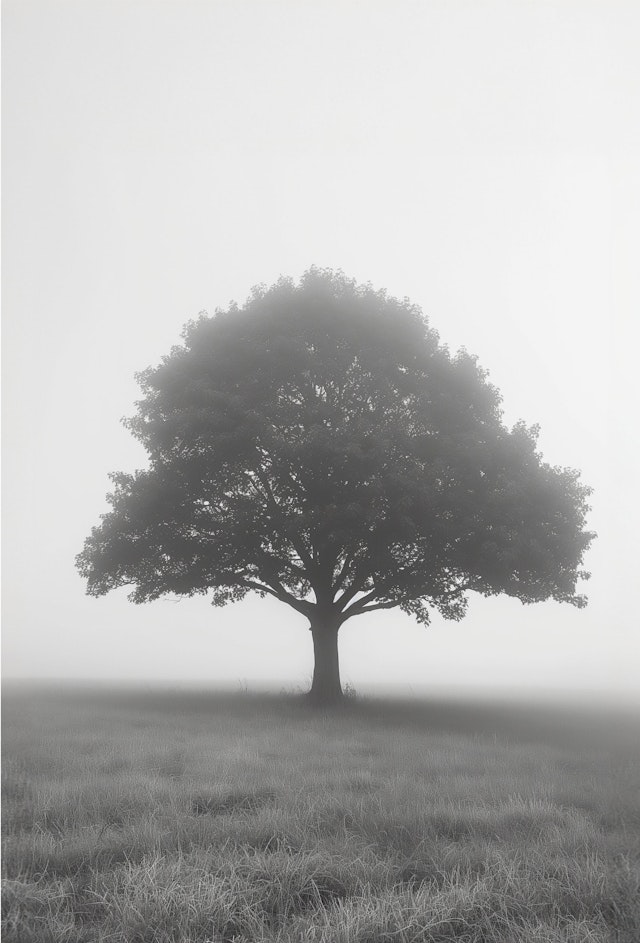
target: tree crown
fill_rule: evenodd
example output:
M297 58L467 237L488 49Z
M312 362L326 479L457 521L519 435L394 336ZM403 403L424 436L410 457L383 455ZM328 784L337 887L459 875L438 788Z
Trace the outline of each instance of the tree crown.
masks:
M575 471L546 465L537 450L537 428L518 423L511 431L503 425L499 395L474 357L463 351L452 355L417 307L327 270L310 269L298 283L283 278L271 288L258 287L243 307L235 305L187 324L181 344L156 367L139 374L143 396L127 425L148 451L149 467L134 474L114 474L110 509L88 539L77 565L96 596L128 584L137 603L167 594L211 593L214 604L223 605L253 591L274 596L310 618L319 607L338 621L377 609L398 606L426 623L431 608L454 620L464 615L468 590L488 595L506 593L529 603L551 598L582 607L586 601L576 590L583 556L593 536L585 528L588 491Z

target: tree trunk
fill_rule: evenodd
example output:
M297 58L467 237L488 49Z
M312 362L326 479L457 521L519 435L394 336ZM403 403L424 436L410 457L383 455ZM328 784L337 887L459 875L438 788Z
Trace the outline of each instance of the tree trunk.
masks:
M314 620L310 626L313 639L315 661L312 685L310 692L310 699L314 702L320 704L334 703L342 699L342 692L339 669L338 646L338 626L330 620Z

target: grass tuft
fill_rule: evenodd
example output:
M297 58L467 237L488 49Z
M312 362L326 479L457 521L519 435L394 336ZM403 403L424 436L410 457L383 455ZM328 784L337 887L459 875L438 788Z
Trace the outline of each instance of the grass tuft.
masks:
M276 797L276 793L270 790L257 790L252 792L232 791L221 794L207 795L200 794L192 797L190 804L191 812L195 815L225 815L237 812L253 813L266 804L273 801Z

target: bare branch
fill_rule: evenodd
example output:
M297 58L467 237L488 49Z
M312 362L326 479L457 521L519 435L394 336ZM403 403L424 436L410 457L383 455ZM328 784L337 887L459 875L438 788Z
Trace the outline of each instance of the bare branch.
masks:
M361 607L357 605L351 607L344 612L344 619L343 621L354 616L379 610L395 608L400 604L395 601L386 601L367 606Z
M345 606L360 592L364 589L364 584L366 580L368 568L367 562L360 564L356 569L351 584L336 601L336 602L344 612Z
M276 589L271 586L256 581L251 579L242 578L237 581L239 585L264 593L271 595L280 601L288 605L305 616L309 616L313 608L313 604L305 600L300 600L289 593L283 588Z
M342 566L335 579L333 586L334 596L339 591L342 586L342 584L350 569L358 552L358 549L346 552Z

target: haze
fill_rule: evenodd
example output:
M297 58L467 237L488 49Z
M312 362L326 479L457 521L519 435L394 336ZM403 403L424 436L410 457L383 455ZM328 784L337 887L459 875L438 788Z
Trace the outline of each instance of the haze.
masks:
M419 304L448 345L476 353L503 395L506 421L540 422L543 454L550 463L577 467L594 490L590 526L599 533L587 558L589 607L584 612L553 603L524 608L517 600L473 598L466 621L421 627L399 612L379 613L344 627L340 644L343 679L360 690L379 683L413 692L446 688L586 692L591 696L636 697L640 663L636 589L638 553L637 347L640 167L640 9L635 2L408 2L209 0L6 0L3 4L4 677L130 679L305 687L312 669L311 640L301 617L274 602L253 599L219 611L200 598L132 606L123 591L98 600L87 598L73 559L106 506L107 472L144 466L144 455L119 420L135 411L135 372L159 361L198 312L245 300L253 284L299 275L312 264L331 267Z

